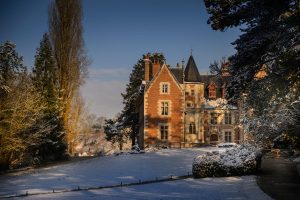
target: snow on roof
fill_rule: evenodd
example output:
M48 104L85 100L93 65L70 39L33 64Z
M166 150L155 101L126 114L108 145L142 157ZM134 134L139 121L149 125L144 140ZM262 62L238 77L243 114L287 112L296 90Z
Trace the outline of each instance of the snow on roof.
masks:
M237 109L237 107L231 104L230 103L229 105L227 100L222 98L219 98L215 100L211 100L205 99L204 102L204 108L211 109L217 108L226 109Z

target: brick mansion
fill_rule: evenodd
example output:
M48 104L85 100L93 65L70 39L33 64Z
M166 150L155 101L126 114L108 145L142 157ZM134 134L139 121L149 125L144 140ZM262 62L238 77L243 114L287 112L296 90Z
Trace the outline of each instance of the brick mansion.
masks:
M222 76L206 75L200 75L193 56L191 55L186 65L178 66L173 68L165 64L162 64L156 60L152 63L147 55L144 59L144 67L145 74L140 98L138 103L139 123L139 129L138 142L141 148L159 144L164 144L173 147L188 147L199 146L203 144L217 144L223 142L233 142L240 143L243 139L243 130L239 123L240 112L239 105L230 105L225 98L227 80L231 76L226 69L228 64L222 65Z

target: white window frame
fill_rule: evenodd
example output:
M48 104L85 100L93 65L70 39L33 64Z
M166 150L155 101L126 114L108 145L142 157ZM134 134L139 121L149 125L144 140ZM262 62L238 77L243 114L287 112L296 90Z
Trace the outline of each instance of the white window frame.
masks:
M191 96L195 96L195 90L193 89L191 89Z
M189 108L190 108L194 107L193 103L191 101L187 101L186 103L186 107Z
M232 131L227 130L225 131L224 132L224 142L230 143L234 140L231 139L233 139L232 135ZM226 140L229 139L230 138L230 140Z
M160 85L160 94L170 94L170 83L168 82L161 82Z
M225 112L224 115L224 124L229 125L233 124L232 123L232 114L229 110L228 112Z
M196 134L196 126L195 122L190 122L189 127L189 134Z
M210 121L209 121L211 125L217 125L218 123L218 113L216 112L211 112L210 115ZM212 118L213 114L215 119L216 117L216 121L215 122L217 123L212 123L213 116Z
M169 100L161 100L158 105L159 107L158 111L160 112L158 113L159 115L164 117L172 115L171 114L171 101ZM167 108L166 106L167 104Z
M170 127L169 123L159 123L158 126L159 130L158 128L159 135L159 139L164 141L169 140L170 136ZM162 127L164 127L164 131L163 129L164 132L167 131L167 137L162 138ZM167 128L167 129L165 128L166 126Z

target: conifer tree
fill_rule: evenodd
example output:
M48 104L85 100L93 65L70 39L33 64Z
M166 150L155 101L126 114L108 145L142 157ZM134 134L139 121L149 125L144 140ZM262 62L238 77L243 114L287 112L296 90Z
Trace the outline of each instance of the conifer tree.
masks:
M35 58L35 64L32 75L32 80L36 90L41 96L45 103L45 107L43 110L43 115L33 127L31 131L37 133L37 138L38 136L40 142L35 145L31 145L32 152L37 152L35 156L39 156L41 161L49 160L49 159L53 160L61 158L65 155L66 147L65 137L64 136L65 134L62 117L60 115L61 103L60 105L59 97L57 70L53 57L53 53L50 42L49 37L47 33L45 33L40 43L40 46L37 50Z
M35 57L35 62L32 73L32 79L34 84L36 88L41 94L45 99L47 102L49 111L58 109L58 83L57 78L58 80L57 68L55 64L53 56L53 52L48 34L46 32L43 36L42 40L40 42L40 47L37 49Z
M112 142L112 144L118 144L120 150L122 151L124 143L126 143L126 142L128 138L128 129L127 131L125 127L124 129L123 121L120 115L113 119L109 119L105 120L104 131L106 135L106 140Z
M16 46L10 42L6 42L2 45L0 45L0 77L1 77L0 113L0 169L7 169L10 167L14 167L23 166L20 164L29 163L30 165L30 153L30 145L39 143L40 142L36 134L31 131L33 127L41 117L41 111L44 106L43 101L41 101L41 96L37 93L35 91L26 68L23 64L22 59L15 50Z
M291 132L291 127L295 127L300 119L292 115L298 106L294 106L299 103L300 73L300 2L297 0L248 0L244 1L240 0L225 1L221 0L205 0L205 5L210 16L208 22L214 30L218 30L223 31L228 28L242 25L242 33L234 43L237 53L229 58L230 64L230 71L232 78L228 86L228 94L233 100L238 99L243 95L245 102L245 107L246 111L251 110L251 117L246 120L248 124L246 128L252 127L250 131L265 138L271 133L271 137L275 137L284 132ZM263 72L264 76L257 76Z

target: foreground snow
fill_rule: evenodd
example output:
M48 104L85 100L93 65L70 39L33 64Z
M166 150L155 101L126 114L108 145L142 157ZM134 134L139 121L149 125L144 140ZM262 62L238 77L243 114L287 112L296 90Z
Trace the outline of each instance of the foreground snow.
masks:
M45 168L31 171L19 174L9 174L0 176L0 196L6 195L19 194L42 192L48 192L54 189L59 190L81 188L95 187L123 183L129 183L148 180L152 180L156 178L165 178L174 175L186 175L191 172L193 160L197 155L217 149L211 148L186 149L182 150L178 149L168 149L155 152L148 152L144 154L132 154L116 156L99 157L93 159ZM212 199L229 198L250 199L250 191L254 195L259 195L259 199L267 199L267 196L262 193L255 182L255 177L251 176L249 177L235 178L233 177L195 180L191 179L126 187L107 189L64 193L47 195L29 196L27 199L85 199L94 197L98 195L103 196L107 199L129 198L134 199L157 198L161 199L176 198L182 198L195 199L200 197L207 198L212 194Z
M31 196L23 199L37 200L44 199L54 200L58 199L62 200L73 199L71 200L90 199L103 199L107 200L126 199L136 200L145 199L187 199L191 200L208 199L219 200L228 199L251 200L267 200L271 199L259 189L254 176L245 176L243 177L211 178L199 179L193 179L191 178L183 180L159 183L149 184L136 186L116 188L111 189L93 190L77 192L71 192L59 194L54 194Z

